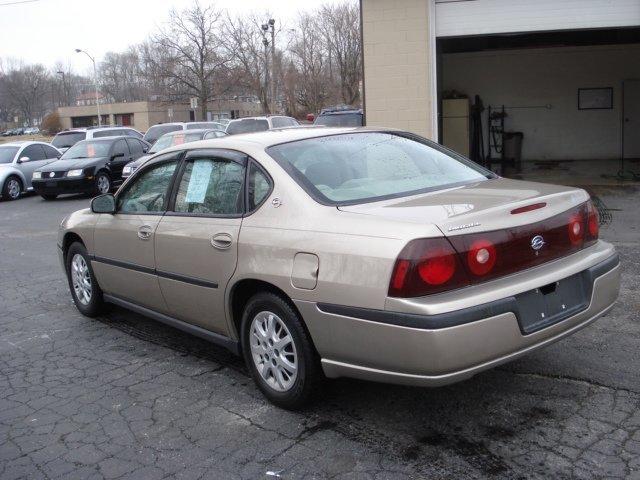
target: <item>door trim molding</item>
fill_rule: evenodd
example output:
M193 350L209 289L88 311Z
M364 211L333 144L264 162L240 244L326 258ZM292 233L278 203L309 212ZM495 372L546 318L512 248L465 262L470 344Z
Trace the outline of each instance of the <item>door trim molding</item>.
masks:
M94 255L91 255L89 260L101 263L152 275L194 285L207 288L218 289L218 283L183 275L175 273L157 270L157 269L136 264L108 258Z
M121 307L150 318L172 327L221 346L227 349L236 355L240 355L240 349L239 342L231 339L223 335L213 332L192 324L184 322L175 318L155 311L112 295L104 294L103 297L104 301L108 302Z

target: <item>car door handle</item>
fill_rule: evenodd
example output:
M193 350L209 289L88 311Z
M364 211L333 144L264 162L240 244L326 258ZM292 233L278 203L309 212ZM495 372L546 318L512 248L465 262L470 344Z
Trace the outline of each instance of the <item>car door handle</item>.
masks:
M137 231L138 237L142 240L148 240L151 238L152 234L152 230L151 226L147 225L142 225L144 226L139 227L138 232Z
M211 244L214 248L222 250L230 248L233 242L232 236L227 233L217 233L211 237Z

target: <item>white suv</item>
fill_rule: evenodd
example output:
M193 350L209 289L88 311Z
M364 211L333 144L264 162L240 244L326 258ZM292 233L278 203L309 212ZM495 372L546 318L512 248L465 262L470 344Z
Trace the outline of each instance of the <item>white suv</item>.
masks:
M262 131L280 128L295 127L300 125L298 121L294 118L286 116L271 115L265 116L250 117L233 120L227 125L226 132L229 135Z
M130 127L110 126L105 127L98 127L76 128L60 132L52 140L51 144L63 153L73 145L82 140L111 136L128 136L143 139L142 133Z

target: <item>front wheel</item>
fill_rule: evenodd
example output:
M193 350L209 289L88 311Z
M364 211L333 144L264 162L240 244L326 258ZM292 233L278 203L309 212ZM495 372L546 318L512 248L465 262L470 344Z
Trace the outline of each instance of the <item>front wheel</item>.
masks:
M95 181L94 194L99 195L109 193L111 189L111 181L109 176L105 172L101 172L96 175Z
M268 292L255 294L247 303L243 313L242 326L242 347L245 361L255 382L266 397L273 403L283 408L290 409L298 408L305 404L319 387L323 378L318 356L299 316L287 301L278 295Z
M86 248L80 242L75 242L70 246L66 256L66 267L69 285L74 302L79 311L84 315L90 317L94 317L102 313L104 307L102 290L100 288L95 278Z
M9 176L5 181L2 190L2 195L4 199L11 200L15 200L19 198L22 191L22 184L19 178L13 176Z

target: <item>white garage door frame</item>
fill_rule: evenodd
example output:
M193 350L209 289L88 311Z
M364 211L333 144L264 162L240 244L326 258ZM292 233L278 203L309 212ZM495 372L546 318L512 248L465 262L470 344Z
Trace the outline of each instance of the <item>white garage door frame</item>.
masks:
M435 11L436 15L435 34L437 38L510 33L527 33L532 32L631 27L640 25L640 0L435 0Z

